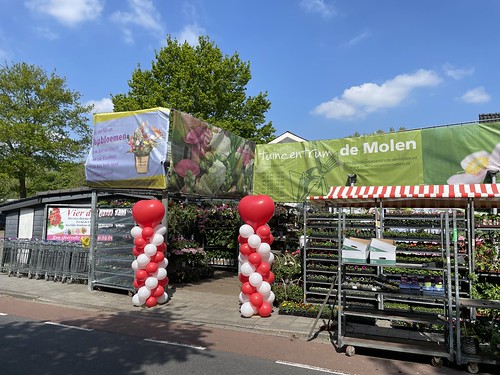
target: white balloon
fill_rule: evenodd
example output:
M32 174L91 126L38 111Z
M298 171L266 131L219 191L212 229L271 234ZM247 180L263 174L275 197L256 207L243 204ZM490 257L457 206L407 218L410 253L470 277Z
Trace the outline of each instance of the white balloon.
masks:
M140 269L144 269L149 262L150 262L150 258L148 255L144 254L140 254L137 258L137 262L138 266Z
M151 240L151 243L157 246L163 243L164 241L164 236L161 234L155 233Z
M258 288L258 292L262 295L264 296L268 296L268 295L271 291L271 286L268 282L264 281L263 281Z
M156 254L157 250L157 246L151 243L149 244L147 244L144 248L144 254L145 254L150 257L154 256Z
M163 234L165 234L167 230L166 226L160 224L156 226L155 225L154 230L155 234L165 235Z
M158 304L162 304L166 302L167 302L168 298L168 295L165 291L162 296L158 297L157 298L157 302Z
M250 297L247 295L241 292L240 291L239 297L239 301L242 303L248 302L250 301Z
M245 276L249 276L254 273L255 273L255 267L251 264L248 262L246 262L242 264L240 268L240 272Z
M249 283L253 286L257 288L259 288L263 282L263 278L262 275L257 272L255 272L250 275L249 276Z
M141 228L138 226L134 226L131 230L130 232L133 238L136 238L141 236L142 234L142 228Z
M142 304L140 300L139 295L136 293L132 298L132 303L136 306L141 306Z
M254 309L251 303L249 302L244 302L241 306L240 311L242 316L245 317L250 317L254 315Z
M157 280L162 280L166 278L167 274L167 270L164 268L160 268L162 267L158 268L156 272L155 272L153 276L156 277Z
M248 256L246 256L240 253L238 257L238 259L241 265L242 264L246 262L248 262Z
M252 234L249 238L248 236L248 245L253 248L256 249L260 246L261 242L261 238L256 234Z
M166 268L168 266L169 262L167 258L164 258L162 261L158 262L158 267L161 268Z
M147 278L145 282L145 286L150 290L151 290L157 287L158 285L158 280L156 277L152 276L151 276Z
M253 234L255 233L252 227L253 226L251 226L247 224L243 224L240 228L239 230L239 234L244 238L248 238Z
M140 287L137 293L141 302L142 305L148 297L149 298L151 294L151 291L145 286L141 286L143 287Z
M267 297L266 302L270 303L272 305L275 299L275 295L274 292L271 291L269 295L269 297Z
M270 251L269 256L268 262L271 266L274 262L274 259L275 257L273 253L271 252Z
M271 249L270 245L267 243L261 243L259 247L257 248L257 252L262 256L266 254L270 253Z
M137 260L134 260L131 265L132 269L135 271L136 271L140 268L139 267Z

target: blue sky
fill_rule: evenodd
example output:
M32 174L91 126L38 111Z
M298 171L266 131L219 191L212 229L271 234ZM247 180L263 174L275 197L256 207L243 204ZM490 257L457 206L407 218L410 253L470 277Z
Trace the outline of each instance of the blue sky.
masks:
M206 35L227 55L238 53L242 60L250 62L252 78L248 86L248 96L267 91L272 105L266 116L266 121L272 121L278 135L288 130L308 140L335 139L357 133L365 133L402 127L413 129L478 120L479 113L500 113L500 42L498 27L500 0L422 0L416 1L380 0L137 0L0 0L0 61L2 65L23 62L36 65L67 78L68 87L82 94L82 103L94 103L98 112L112 112L111 94L125 93L134 68L139 64L144 69L149 69L157 51L164 46L167 34L195 45L198 35Z

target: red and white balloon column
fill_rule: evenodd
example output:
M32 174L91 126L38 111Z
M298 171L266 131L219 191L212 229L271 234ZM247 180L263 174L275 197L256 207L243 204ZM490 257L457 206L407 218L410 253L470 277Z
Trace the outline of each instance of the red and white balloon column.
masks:
M161 201L157 200L141 200L134 204L132 211L132 215L137 225L131 229L131 234L134 239L134 245L133 252L135 259L132 263L132 268L135 272L134 286L137 291L132 298L132 302L136 306L154 307L167 301L168 295L165 291L169 281L167 275L167 270L168 260L165 256L166 245L164 241L164 235L166 232L166 227L161 222L165 214L165 209Z
M257 314L262 317L267 317L271 315L275 295L271 290L271 285L274 280L274 275L271 270L271 266L274 260L274 256L270 248L274 238L267 223L273 215L275 209L274 202L268 195L260 195L256 196L245 196L238 205L238 211L244 223L239 230L238 241L240 245L239 260L239 278L242 284L239 299L241 303L240 312L243 317L250 317Z

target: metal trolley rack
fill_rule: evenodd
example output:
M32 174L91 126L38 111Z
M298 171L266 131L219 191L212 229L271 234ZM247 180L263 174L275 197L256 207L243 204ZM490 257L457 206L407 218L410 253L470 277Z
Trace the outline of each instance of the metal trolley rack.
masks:
M499 364L497 359L466 355L460 349L460 329L454 326L453 321L460 318L460 311L487 302L468 299L470 290L470 282L463 276L473 272L473 265L459 264L460 254L457 253L457 234L459 229L469 240L474 234L474 209L489 209L500 205L500 184L475 184L470 185L392 186L359 186L333 187L326 196L309 197L306 206L314 212L314 207L329 207L329 212L338 212L338 264L337 275L322 306L333 302L337 311L336 330L331 336L338 350L345 350L347 355L353 355L356 347L363 347L383 350L405 352L432 356L432 365L441 366L443 359L460 364L467 363L469 372L477 372L477 363ZM442 269L444 292L441 296L424 295L406 297L411 303L430 302L442 305L442 312L431 314L414 314L399 311L395 312L384 309L384 299L393 298L397 293L378 290L373 292L373 306L368 309L350 305L349 298L353 293L343 282L347 273L346 269L350 264L342 261L341 254L342 241L345 237L345 217L342 213L347 209L352 210L357 208L369 208L375 211L374 222L376 238L383 238L384 213L386 209L432 209L441 212L441 223L440 227L443 262ZM437 335L433 333L413 335L390 334L389 324L382 323L394 321L440 325L443 329ZM361 324L354 323L352 318L367 319L383 324ZM473 241L468 240L466 257L473 257ZM461 227L457 227L457 212L463 213ZM487 301L488 307L497 308L500 301ZM384 276L384 266L377 266L378 276ZM304 235L307 236L307 225L305 220ZM311 332L312 333L318 320L318 317ZM366 262L366 266L374 266Z

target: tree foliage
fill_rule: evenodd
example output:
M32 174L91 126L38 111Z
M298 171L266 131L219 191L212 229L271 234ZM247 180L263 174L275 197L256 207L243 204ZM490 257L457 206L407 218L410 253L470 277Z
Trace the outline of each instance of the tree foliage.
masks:
M206 37L200 37L198 46L192 46L185 42L181 44L169 36L165 47L157 51L150 70L144 70L138 65L129 81L130 91L126 94L111 95L115 111L129 111L162 106L175 109L188 113L213 125L222 128L242 137L259 142L267 142L273 138L274 129L271 122L265 123L265 115L271 105L267 98L267 92L252 96L246 96L246 87L251 78L250 63L241 61L237 52L230 56L223 55L220 49Z
M91 130L85 115L91 111L92 106L83 106L79 102L81 96L78 92L72 91L66 87L66 79L58 76L54 72L48 75L42 68L24 63L0 66L0 171L17 180L20 198L27 197L27 180L35 180L45 175L47 171L59 171L70 162L83 155L90 145Z

